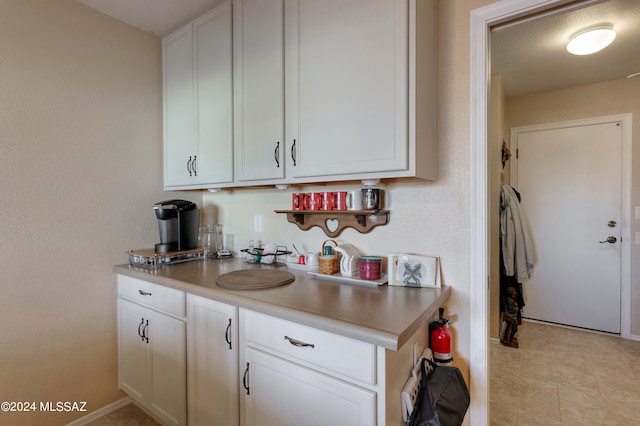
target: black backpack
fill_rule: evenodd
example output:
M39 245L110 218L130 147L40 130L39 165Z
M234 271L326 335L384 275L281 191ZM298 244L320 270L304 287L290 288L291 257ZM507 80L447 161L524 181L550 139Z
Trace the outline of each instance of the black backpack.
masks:
M409 426L461 426L470 402L469 390L460 371L457 367L445 366L439 366L427 358L423 358L421 364L422 377L415 405L410 418ZM432 366L431 372L427 374L425 366L427 362Z

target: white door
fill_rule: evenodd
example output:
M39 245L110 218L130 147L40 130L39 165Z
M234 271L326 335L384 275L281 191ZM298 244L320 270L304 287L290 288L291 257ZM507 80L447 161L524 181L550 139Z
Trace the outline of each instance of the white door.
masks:
M192 166L193 158L197 156L194 126L194 104L192 30L192 26L188 25L163 38L163 85L164 107L164 140L165 186L187 185L192 183L194 173Z
M194 21L193 26L195 81L196 127L196 138L198 142L196 167L197 175L195 182L204 184L230 182L233 180L232 166L233 162L233 145L232 42L231 1L226 1Z
M276 179L284 177L284 34L284 0L239 0L234 2L233 14L234 18L234 88L235 126L234 139L235 161L235 176L238 181Z
M170 425L186 425L186 326L185 322L154 311L148 310L146 315L150 318L146 334L150 348L150 362L149 369L150 375L149 408L165 422Z
M621 121L587 123L568 123L544 127L536 126L512 130L512 147L517 149L518 156L512 177L513 186L521 193L521 201L532 236L536 261L532 277L523 287L525 300L524 317L614 333L620 333L621 272L622 134Z
M148 373L149 355L148 344L143 336L143 330L149 319L147 314L147 310L138 305L122 299L118 299L118 369L119 387L130 396L143 404L148 396Z
M255 426L293 426L302 424L319 426L332 425L366 426L376 424L376 392L365 389L252 348L246 348L242 379L241 402L244 412L244 424Z
M187 320L188 339L187 355L188 387L188 421L191 426L199 425L204 426L209 425L230 426L239 424L238 375L237 309L233 306L187 293L188 322Z
M408 22L407 3L402 0L325 0L320 2L302 1L287 3L287 80L287 124L289 143L295 138L297 144L289 151L296 158L290 174L294 177L323 176L342 174L406 170L408 166L408 136L407 132L408 84Z

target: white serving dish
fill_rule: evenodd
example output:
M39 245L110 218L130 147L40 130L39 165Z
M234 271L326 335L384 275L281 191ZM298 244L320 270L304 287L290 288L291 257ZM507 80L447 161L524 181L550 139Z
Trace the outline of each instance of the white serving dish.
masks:
M307 272L316 277L316 278L347 283L353 284L375 286L385 285L388 281L388 277L386 273L381 274L381 278L376 280L366 280L362 279L358 276L352 277L343 276L339 273L331 275L323 274L312 271Z

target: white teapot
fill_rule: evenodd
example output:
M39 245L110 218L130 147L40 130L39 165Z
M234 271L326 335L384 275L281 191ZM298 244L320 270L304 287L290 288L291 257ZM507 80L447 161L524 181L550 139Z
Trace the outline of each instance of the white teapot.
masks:
M340 272L342 276L353 277L359 275L358 265L358 261L361 254L355 247L350 244L345 244L335 247L335 250L342 255L340 262Z

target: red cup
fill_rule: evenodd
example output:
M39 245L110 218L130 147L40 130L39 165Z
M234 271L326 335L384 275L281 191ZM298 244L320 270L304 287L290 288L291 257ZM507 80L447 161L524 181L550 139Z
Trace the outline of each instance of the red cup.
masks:
M306 196L306 209L309 210L321 210L322 208L322 193L316 192L312 193L307 193Z
M304 193L293 193L292 196L292 210L305 210L305 207L306 197Z
M346 191L344 191L339 192L334 192L335 196L334 195L335 204L334 202L335 210L347 210L347 206L346 202L347 198L347 193Z
M334 210L335 208L335 193L331 192L323 192L322 195L322 205L321 210Z

